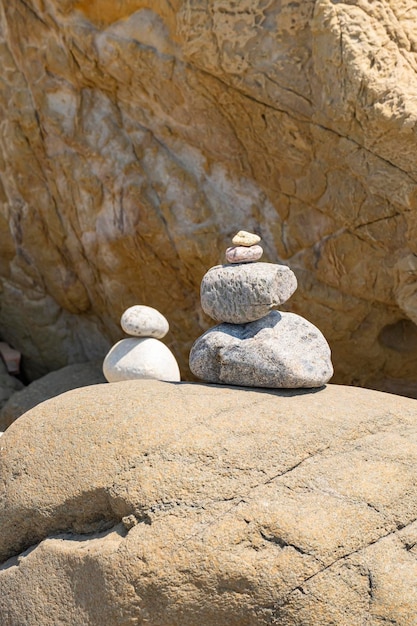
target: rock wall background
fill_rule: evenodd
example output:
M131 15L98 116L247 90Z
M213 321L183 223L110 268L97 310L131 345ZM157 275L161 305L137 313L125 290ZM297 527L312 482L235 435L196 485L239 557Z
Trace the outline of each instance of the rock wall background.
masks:
M417 163L416 159L417 81L417 9L413 0L302 0L176 0L155 2L95 0L0 0L0 246L0 336L21 351L29 379L66 364L103 357L109 346L123 335L118 324L123 309L138 303L157 307L172 324L167 342L179 360L184 377L188 377L187 359L191 343L211 322L203 316L199 303L199 283L207 268L221 261L230 237L241 227L262 235L266 261L288 263L297 275L300 287L288 306L317 325L330 342L336 371L334 381L417 395Z

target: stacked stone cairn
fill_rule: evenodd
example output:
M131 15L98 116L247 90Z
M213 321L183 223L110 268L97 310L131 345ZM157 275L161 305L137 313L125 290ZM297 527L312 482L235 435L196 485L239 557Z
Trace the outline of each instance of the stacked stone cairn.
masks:
M263 254L259 236L240 230L232 240L235 245L226 250L227 264L212 267L203 277L201 285L201 302L204 312L220 324L210 329L195 341L190 352L189 365L194 375L207 382L245 386L275 388L314 388L323 386L333 375L330 348L322 333L312 324L302 317L293 313L272 310L287 301L297 288L297 280L291 269L284 265L257 262Z
M113 346L105 358L103 364L103 373L108 382L116 382L135 379L154 379L168 381L180 381L180 371L176 359L168 347L159 340L168 333L169 327L167 319L154 308L143 305L136 305L126 309L121 318L121 327L130 337L120 341Z

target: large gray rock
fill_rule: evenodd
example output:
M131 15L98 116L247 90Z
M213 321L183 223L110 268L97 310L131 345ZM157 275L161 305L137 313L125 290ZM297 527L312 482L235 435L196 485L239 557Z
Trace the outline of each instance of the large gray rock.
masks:
M250 322L261 318L268 314L272 309L287 301L295 291L297 287L297 281L294 273L287 266L268 263L257 262L257 263L230 265L223 265L212 267L204 276L201 283L201 305L206 314L217 321L239 324Z
M18 385L0 411L0 430L4 430L10 426L18 417L35 406L46 400L73 389L85 386L106 382L102 370L102 361L100 361L70 365L48 374L42 377L23 388L23 384Z
M0 621L3 626L122 626L137 624L152 626L351 626L414 626L417 606L417 404L414 400L353 388L330 386L314 393L281 391L277 392L152 381L135 381L77 389L40 405L13 423L0 440L0 529Z
M190 354L190 369L199 378L207 382L231 384L245 386L281 388L318 387L328 382L333 374L330 349L322 333L312 324L296 314L272 311L269 315L259 320L243 325L221 324L205 332L193 345Z

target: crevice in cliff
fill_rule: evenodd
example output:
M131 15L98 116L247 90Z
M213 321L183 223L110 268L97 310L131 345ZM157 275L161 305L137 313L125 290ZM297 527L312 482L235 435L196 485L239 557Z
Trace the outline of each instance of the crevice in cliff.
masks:
M417 178L413 178L413 176L407 171L403 169L397 164L383 157L379 154L366 147L351 137L343 134L339 132L334 129L317 122L310 120L309 123L325 131L330 132L334 134L340 138L349 141L355 145L360 149L372 155L388 165L393 168L400 171L408 177L413 184L417 184Z
M18 2L25 7L25 8L37 21L41 22L44 26L48 26L47 22L42 18L42 16L37 13L33 7L33 6L28 5L30 4L25 0L18 0Z

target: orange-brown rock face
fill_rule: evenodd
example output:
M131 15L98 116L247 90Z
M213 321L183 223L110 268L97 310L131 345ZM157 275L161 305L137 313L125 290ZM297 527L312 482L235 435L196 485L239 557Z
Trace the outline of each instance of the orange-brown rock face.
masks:
M370 386L416 395L417 249L416 81L417 13L413 0L358 0L346 4L323 0L296 3L285 0L182 0L170 1L0 0L1 119L0 152L0 335L22 352L29 376L73 362L100 357L123 334L118 324L122 311L135 303L157 307L172 324L167 343L177 356L184 376L188 377L187 360L190 344L210 323L200 312L199 283L208 267L221 261L232 236L241 228L262 235L266 261L288 263L298 276L299 288L287 306L320 327L332 347L336 381Z

